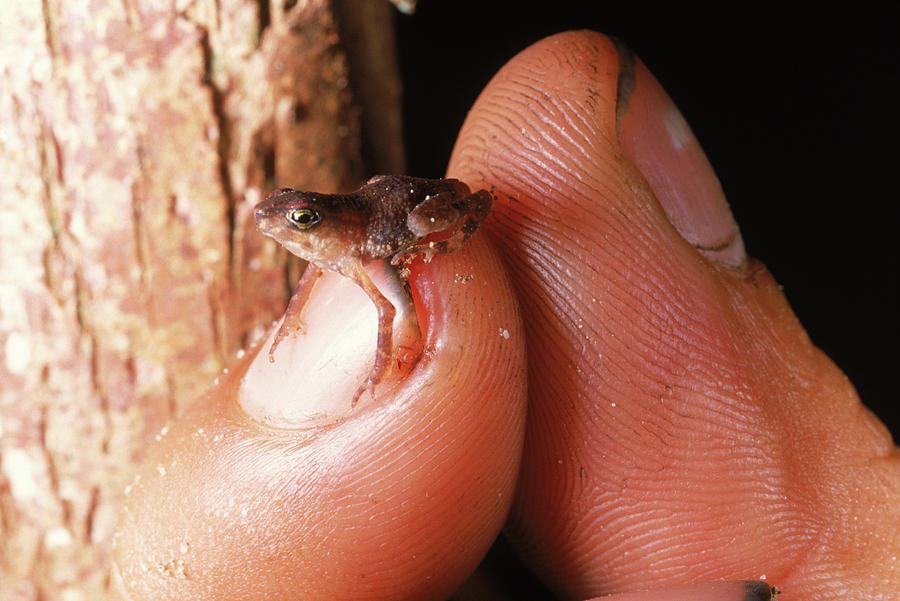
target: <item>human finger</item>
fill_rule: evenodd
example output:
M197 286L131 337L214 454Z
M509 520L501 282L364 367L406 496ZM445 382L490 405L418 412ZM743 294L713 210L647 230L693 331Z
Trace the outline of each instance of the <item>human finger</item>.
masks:
M113 580L118 596L129 599L443 599L469 574L496 536L507 513L519 464L524 423L524 385L522 333L513 295L496 256L477 234L460 252L413 265L410 283L425 349L409 372L397 372L351 410L350 395L370 368L374 341L375 316L372 304L353 283L331 274L317 282L303 314L307 333L285 339L270 364L266 344L250 353L174 423L149 455L133 486L114 541ZM397 320L397 336L404 337L408 322Z
M713 174L689 128L646 69L607 37L589 32L571 32L546 39L518 55L492 80L470 113L453 154L449 175L496 186L495 217L488 225L513 275L525 322L529 371L529 417L522 476L507 533L530 567L561 596L574 599L677 582L765 577L796 599L824 598L844 589L874 595L898 588L900 573L897 556L900 513L900 469L888 432L861 404L848 380L809 340L770 273L744 253L740 235Z

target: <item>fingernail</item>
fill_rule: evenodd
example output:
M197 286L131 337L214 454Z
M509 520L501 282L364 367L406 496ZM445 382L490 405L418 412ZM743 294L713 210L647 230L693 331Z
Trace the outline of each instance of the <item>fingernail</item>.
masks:
M766 583L758 581L719 581L712 582L676 585L642 591L636 591L611 595L603 598L612 601L760 601L772 601L775 597L775 589Z
M776 589L767 583L760 581L746 581L745 584L746 593L744 601L771 601L776 595Z
M719 181L689 126L674 104L646 67L624 45L616 44L620 57L619 91L617 95L616 125L620 143L626 156L644 176L670 221L682 236L702 254L718 264L738 269L743 266L747 258L742 238Z
M377 312L373 303L354 282L332 272L325 272L317 281L301 314L306 331L285 337L277 348L274 362L269 362L268 353L275 328L261 347L242 380L238 400L241 407L251 418L274 427L291 428L320 427L358 411L373 399L388 395L397 382L397 376L405 374L419 355L421 343L414 307L405 290L391 284L392 277L385 271L370 271L370 275L382 292L395 306L392 368L374 391L365 390L356 408L351 406L354 394L369 375L374 364L377 336Z

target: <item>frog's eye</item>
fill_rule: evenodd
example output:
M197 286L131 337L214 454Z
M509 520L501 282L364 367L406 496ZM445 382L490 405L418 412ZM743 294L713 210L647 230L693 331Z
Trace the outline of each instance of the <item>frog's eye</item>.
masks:
M315 209L303 207L303 208L293 209L287 212L286 217L292 224L296 228L299 230L305 230L310 228L317 224L321 219L321 214Z

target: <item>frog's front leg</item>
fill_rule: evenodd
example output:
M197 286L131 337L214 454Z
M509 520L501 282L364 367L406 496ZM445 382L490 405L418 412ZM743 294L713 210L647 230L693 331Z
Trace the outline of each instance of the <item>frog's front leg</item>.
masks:
M321 268L312 263L308 263L291 298L281 325L269 349L269 361L274 363L274 353L281 341L289 335L295 333L305 333L305 326L301 319L301 312L307 301L316 282L322 273Z
M393 322L396 311L394 306L380 291L368 275L361 262L357 260L341 267L341 273L356 282L373 302L378 312L378 321L377 340L375 358L373 367L369 375L356 391L351 401L351 408L355 408L361 395L369 388L373 388L383 379L391 359L393 342Z
M440 241L414 245L396 254L391 260L394 265L399 264L404 258L418 254L425 254L425 262L429 262L434 254L452 253L459 249L478 228L490 212L493 202L493 197L487 190L481 190L475 193L460 197L454 197L454 193L446 192L429 197L413 209L407 217L407 226L419 239L434 233L456 228L449 238Z

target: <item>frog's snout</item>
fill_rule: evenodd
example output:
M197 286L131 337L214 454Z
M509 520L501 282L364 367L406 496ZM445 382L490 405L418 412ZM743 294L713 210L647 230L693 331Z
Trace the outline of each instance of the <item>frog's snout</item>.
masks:
M278 188L269 193L265 200L256 205L254 212L255 220L257 227L261 226L271 215L274 209L276 212L278 208L278 199L284 195L294 191L289 188Z
M266 219L270 205L268 200L257 205L254 210L255 222L258 227L262 225Z

